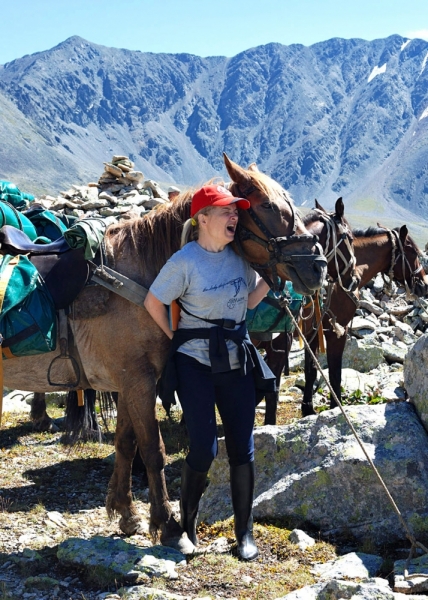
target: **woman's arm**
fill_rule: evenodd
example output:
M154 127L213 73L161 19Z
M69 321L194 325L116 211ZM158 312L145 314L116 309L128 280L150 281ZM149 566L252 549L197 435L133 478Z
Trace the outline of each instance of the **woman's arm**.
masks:
M248 294L248 309L252 309L256 307L266 295L270 289L268 285L262 277L258 276L256 286L254 290Z
M168 337L169 339L173 339L173 333L171 329L169 324L168 311L165 305L159 300L149 291L144 302L144 306L158 326L159 326Z

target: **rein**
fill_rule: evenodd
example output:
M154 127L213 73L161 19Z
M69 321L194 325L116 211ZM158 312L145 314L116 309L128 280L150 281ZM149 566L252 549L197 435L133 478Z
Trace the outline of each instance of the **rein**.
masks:
M296 234L296 217L294 207L287 197L284 194L284 199L290 207L292 218L292 235L275 237L260 219L252 208L248 208L246 212L257 226L265 238L261 237L246 227L239 220L237 228L237 235L235 239L240 254L244 256L244 251L241 243L250 240L262 246L266 251L269 257L268 261L264 263L249 262L256 271L262 271L261 275L271 289L276 294L285 295L285 282L280 282L277 269L278 264L292 263L294 264L305 261L309 258L315 260L326 261L316 235ZM317 248L319 252L319 256L309 255L298 255L285 253L284 248L298 242L312 242ZM240 197L247 198L246 197L258 189L254 186L248 186L243 193L237 184L237 189ZM266 271L271 270L270 278Z

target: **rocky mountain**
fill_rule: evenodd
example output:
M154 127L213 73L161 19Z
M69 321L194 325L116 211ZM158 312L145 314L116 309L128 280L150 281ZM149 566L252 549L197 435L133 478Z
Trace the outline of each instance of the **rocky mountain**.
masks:
M71 184L98 180L104 162L114 154L128 155L145 175L163 182L199 184L216 175L223 175L222 150L244 167L253 161L290 191L298 205L312 205L315 197L328 209L340 194L344 197L347 213L360 219L376 217L386 222L399 218L414 221L423 231L428 212L428 42L393 36L375 41L333 39L310 46L271 44L250 49L232 58L144 53L100 46L74 36L50 50L25 56L0 67L0 175L32 193L55 192Z

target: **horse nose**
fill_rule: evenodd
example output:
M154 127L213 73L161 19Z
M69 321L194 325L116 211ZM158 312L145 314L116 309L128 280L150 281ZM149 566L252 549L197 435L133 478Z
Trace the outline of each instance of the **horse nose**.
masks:
M326 276L327 272L327 261L324 255L320 255L322 256L316 256L314 260L313 267L315 272L324 280Z

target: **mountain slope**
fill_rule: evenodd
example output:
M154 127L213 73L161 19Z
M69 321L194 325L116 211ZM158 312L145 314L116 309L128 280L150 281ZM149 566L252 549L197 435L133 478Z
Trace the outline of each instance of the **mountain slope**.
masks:
M381 214L387 219L394 217L424 219L428 213L428 42L395 36L375 41L333 39L311 46L270 44L247 50L232 58L144 53L103 47L74 36L50 50L17 59L0 67L1 150L0 177L12 179L28 191L55 191L74 182L96 180L101 172L101 163L110 159L112 154L128 154L147 177L196 185L217 174L224 175L222 151L244 166L253 161L290 191L298 204L312 205L315 196L329 208L339 194L344 197L348 214Z

